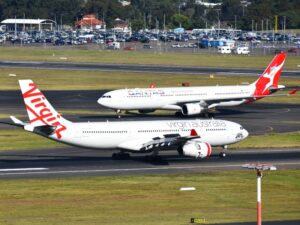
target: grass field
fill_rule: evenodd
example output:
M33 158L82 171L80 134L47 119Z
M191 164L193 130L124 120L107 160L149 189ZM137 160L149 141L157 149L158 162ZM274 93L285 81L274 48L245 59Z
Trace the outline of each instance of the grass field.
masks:
M28 132L27 132L19 128L14 129L6 130L0 130L0 151L15 150L37 149L56 148L68 146ZM257 136L250 136L245 140L239 143L232 145L230 145L230 149L268 148L283 148L300 147L300 132L293 132L289 133L279 133L269 134Z
M225 67L252 68L260 68L265 69L273 57L273 55L261 56L247 56L229 55L229 56L210 54L186 53L167 53L159 54L155 53L139 52L118 51L88 50L65 49L57 50L42 48L23 48L19 47L0 47L0 60L22 60L45 61L79 62L107 63L134 64L143 64L185 66L202 66ZM289 55L285 63L284 69L295 69L300 70L299 66L299 56Z
M285 133L275 133L257 136L250 136L245 140L239 143L230 146L231 149L260 148L287 148L300 147L300 130L299 132Z
M134 225L138 224L149 225L172 225L176 224L181 225L189 224L191 218L205 218L207 223L256 221L256 181L254 171L243 171L195 173L191 174L171 175L96 177L88 178L87 177L52 179L0 180L0 224L7 225L39 225L62 224L84 225L103 224ZM299 181L300 175L299 170L280 170L273 172L266 172L262 184L262 195L263 221L290 220L300 220L300 185ZM186 192L180 192L179 188L184 186L196 187L196 191Z

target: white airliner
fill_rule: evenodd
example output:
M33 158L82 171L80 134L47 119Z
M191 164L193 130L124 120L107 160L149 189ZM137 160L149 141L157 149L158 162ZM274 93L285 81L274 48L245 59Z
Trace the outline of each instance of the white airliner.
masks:
M286 56L286 53L278 53L261 76L253 83L249 85L225 86L183 87L155 88L146 88L124 89L116 90L105 93L102 97L97 100L99 104L107 108L115 109L118 114L123 110L139 110L140 113L147 113L155 111L156 109L180 111L183 115L196 115L202 113L207 113L209 109L217 107L231 106L235 106L256 101L264 97L269 96L278 90L286 88L282 85L278 85L278 81L283 67ZM295 90L289 93L294 94L298 90Z
M142 121L90 122L72 123L59 115L31 80L19 80L20 85L26 108L30 121L25 123L12 116L11 118L16 126L21 126L27 131L32 132L56 141L75 146L96 149L119 149L121 153L112 155L116 157L122 156L123 152L153 152L153 155L157 155L159 151L169 147L175 147L180 154L197 158L202 158L210 156L211 152L211 146L224 146L241 141L248 136L248 132L240 125L233 122L222 120L175 120L153 121Z

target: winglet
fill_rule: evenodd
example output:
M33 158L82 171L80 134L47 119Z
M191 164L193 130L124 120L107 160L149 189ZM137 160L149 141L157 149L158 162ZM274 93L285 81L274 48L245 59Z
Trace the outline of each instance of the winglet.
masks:
M193 130L192 128L190 136L199 136L194 128Z

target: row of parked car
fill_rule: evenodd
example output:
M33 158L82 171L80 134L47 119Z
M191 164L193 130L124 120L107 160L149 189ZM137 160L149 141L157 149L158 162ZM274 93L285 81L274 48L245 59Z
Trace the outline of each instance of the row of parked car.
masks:
M262 42L268 42L279 41L286 42L288 41L300 46L300 36L296 36L291 34L287 35L267 33L261 33L245 32L219 31L221 32L213 31L207 32L194 30L190 32L176 33L172 31L165 32L161 31L144 31L129 33L106 30L83 31L79 30L63 30L59 31L26 31L16 32L14 31L0 32L0 42L10 41L12 43L21 43L25 44L38 43L51 43L55 45L78 45L92 43L101 44L113 42L140 42L146 44L154 41L169 42L195 42L200 43L202 39L209 40L230 40L251 42L258 45ZM177 44L172 47L196 47L194 46L186 46Z

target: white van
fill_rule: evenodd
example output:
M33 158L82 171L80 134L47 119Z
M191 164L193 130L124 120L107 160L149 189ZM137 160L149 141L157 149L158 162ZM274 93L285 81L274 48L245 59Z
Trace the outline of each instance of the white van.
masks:
M236 54L246 54L246 55L250 53L249 48L246 46L242 47L237 47L235 51Z
M218 49L218 53L225 54L230 54L231 52L231 48L228 46L219 46Z
M107 49L120 49L120 43L118 42L110 42L107 47Z

